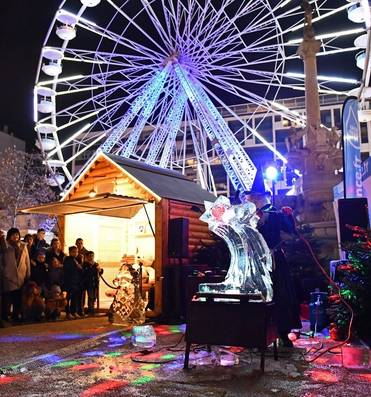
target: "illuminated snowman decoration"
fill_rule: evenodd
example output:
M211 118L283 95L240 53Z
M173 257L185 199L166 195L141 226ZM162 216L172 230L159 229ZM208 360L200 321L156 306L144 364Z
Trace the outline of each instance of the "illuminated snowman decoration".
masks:
M231 205L228 198L221 196L214 202L205 202L205 212L199 219L209 224L209 229L225 241L231 253L231 260L229 269L224 282L220 283L204 283L199 286L199 292L239 294L260 294L263 301L271 301L273 296L272 283L270 273L272 270L272 255L263 237L257 229L257 225L259 218L256 214L256 208L254 204L250 202L246 202L240 205Z

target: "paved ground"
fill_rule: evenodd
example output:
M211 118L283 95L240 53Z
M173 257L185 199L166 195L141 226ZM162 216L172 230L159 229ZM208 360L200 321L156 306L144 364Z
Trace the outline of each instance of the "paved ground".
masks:
M131 344L129 332L108 324L105 317L18 326L0 329L0 366L4 373L0 378L0 396L26 396L30 397L43 396L91 396L176 397L180 396L195 397L285 396L306 397L346 397L350 396L369 397L371 393L371 371L349 371L341 367L338 355L327 353L313 365L305 363L304 347L308 348L309 340L299 340L301 348L281 350L278 363L268 356L266 363L266 372L263 376L259 371L259 358L256 353L247 351L228 353L215 349L210 354L201 348L191 354L192 370L186 371L182 370L184 348L182 337L184 326L156 325L157 343L153 353L143 355ZM221 358L233 358L240 363L229 367L219 366Z

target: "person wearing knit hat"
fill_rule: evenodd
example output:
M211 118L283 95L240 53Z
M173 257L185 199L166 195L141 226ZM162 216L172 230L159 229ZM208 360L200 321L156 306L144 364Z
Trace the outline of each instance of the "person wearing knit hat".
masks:
M293 329L300 329L302 326L300 318L299 305L297 300L293 281L290 273L290 269L285 257L282 247L281 231L292 235L296 233L295 221L293 217L291 208L287 207L283 207L280 211L271 205L271 193L265 183L261 168L259 166L251 189L247 191L241 192L239 196L241 203L248 201L253 202L256 206L258 215L260 219L257 226L258 230L263 236L271 250L274 260L274 265L272 273L273 289L273 300L276 306L277 320L277 326L281 344L286 347L292 347L292 343L288 338L288 334Z

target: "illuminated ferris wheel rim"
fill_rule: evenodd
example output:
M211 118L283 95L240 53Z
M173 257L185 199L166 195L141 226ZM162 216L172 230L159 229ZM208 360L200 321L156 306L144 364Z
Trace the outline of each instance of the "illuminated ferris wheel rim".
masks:
M118 89L125 90L126 96L120 98L120 103L130 106L140 90L158 70L164 69L169 64L179 64L185 73L194 72L192 77L202 84L205 92L214 102L234 116L232 109L212 91L216 87L256 105L279 114L302 125L304 121L298 113L291 111L275 101L280 86L301 90L302 76L289 74L283 70L286 59L295 59L296 55L285 56L285 48L294 44L283 40L286 32L299 30L303 26L301 16L291 27L282 29L274 13L283 10L281 16L297 13L300 7L288 8L290 1L280 1L272 8L267 1L259 0L244 2L239 1L241 14L232 21L226 8L238 2L234 0L224 1L219 9L214 8L212 1L156 1L142 1L142 8L133 16L128 15L126 8L132 1L117 1L81 0L81 8L73 12L66 8L68 1L63 1L52 23L43 47L35 88L35 118L39 144L44 152L51 171L61 170L71 183L74 179L68 167L74 159L93 146L106 140L122 115L116 113L120 106L114 96ZM210 17L215 23L215 31L207 31L209 37L197 36L203 40L202 46L194 37L187 41L176 30L174 21L184 23L186 33L205 31L204 20L207 11L212 11ZM104 28L84 17L87 10L102 5L104 3L112 8L114 15ZM78 49L71 44L77 36L76 27L100 38L96 50ZM235 22L247 12L253 13L253 19L249 22L250 31L244 29L244 34L261 33L260 37L248 45ZM92 64L90 75L81 74L62 76L62 65L69 62L76 64ZM168 46L161 46L135 21L146 14L155 28L155 32ZM57 98L84 93L92 93L87 99L72 104L61 110L56 108ZM267 87L265 93L274 88L272 100L247 90L243 83ZM194 120L195 114L194 110L186 108L183 123L194 123L193 139L202 126ZM152 46L130 40L125 36L134 26ZM196 158L204 164L208 163L210 148L200 146ZM127 21L126 27L118 34L111 31L117 17ZM152 7L160 3L164 6L164 15L171 20L160 21ZM61 46L48 45L54 26L58 37L64 41ZM156 113L166 112L172 106L164 100L152 109ZM148 118L145 125L156 129L163 118ZM250 134L255 134L274 152L275 148L248 125ZM162 86L164 92L178 93L174 83ZM265 54L249 64L245 57L258 52ZM193 30L186 25L190 15L196 16L198 24L194 23ZM115 42L111 52L102 50L107 42ZM256 65L274 65L274 70L257 69ZM337 10L319 12L317 18L323 18ZM76 129L65 138L62 133L72 127ZM76 153L66 154L65 150L73 145ZM52 78L47 82L40 76L44 73L49 74ZM131 152L131 157L141 159L141 153ZM129 78L120 81L116 80L119 73ZM290 85L284 84L286 78L291 78L295 83ZM131 54L125 54L121 48L131 49ZM93 105L89 112L84 106L88 103ZM211 39L206 53L204 43ZM247 79L246 75L255 77L254 81ZM129 139L124 131L121 138ZM223 62L226 58L230 61L226 66ZM210 74L212 70L223 73ZM225 22L232 26L226 29ZM226 53L219 50L227 47ZM180 164L177 158L173 165ZM166 37L166 28L169 33L174 32ZM138 77L138 70L144 75ZM236 75L240 78L237 86ZM196 157L188 157L183 159L189 160ZM180 3L183 9L176 8ZM324 84L331 79L326 77ZM132 126L125 131L132 131ZM186 9L185 4L192 8Z

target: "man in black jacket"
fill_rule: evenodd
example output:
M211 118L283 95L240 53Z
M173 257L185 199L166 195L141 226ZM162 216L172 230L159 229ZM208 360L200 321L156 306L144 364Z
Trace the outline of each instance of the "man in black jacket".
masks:
M254 203L257 209L257 214L260 218L257 227L259 231L263 236L272 253L274 259L273 264L272 278L273 286L273 300L276 306L277 322L277 327L282 346L292 347L292 343L288 338L288 333L293 329L300 329L302 326L300 318L300 308L297 300L291 273L282 248L282 242L281 231L293 235L296 231L292 211L289 207L284 207L280 211L271 204L271 192L266 188L262 172L258 169L254 182L250 191L242 192L240 196L241 203L247 200Z

